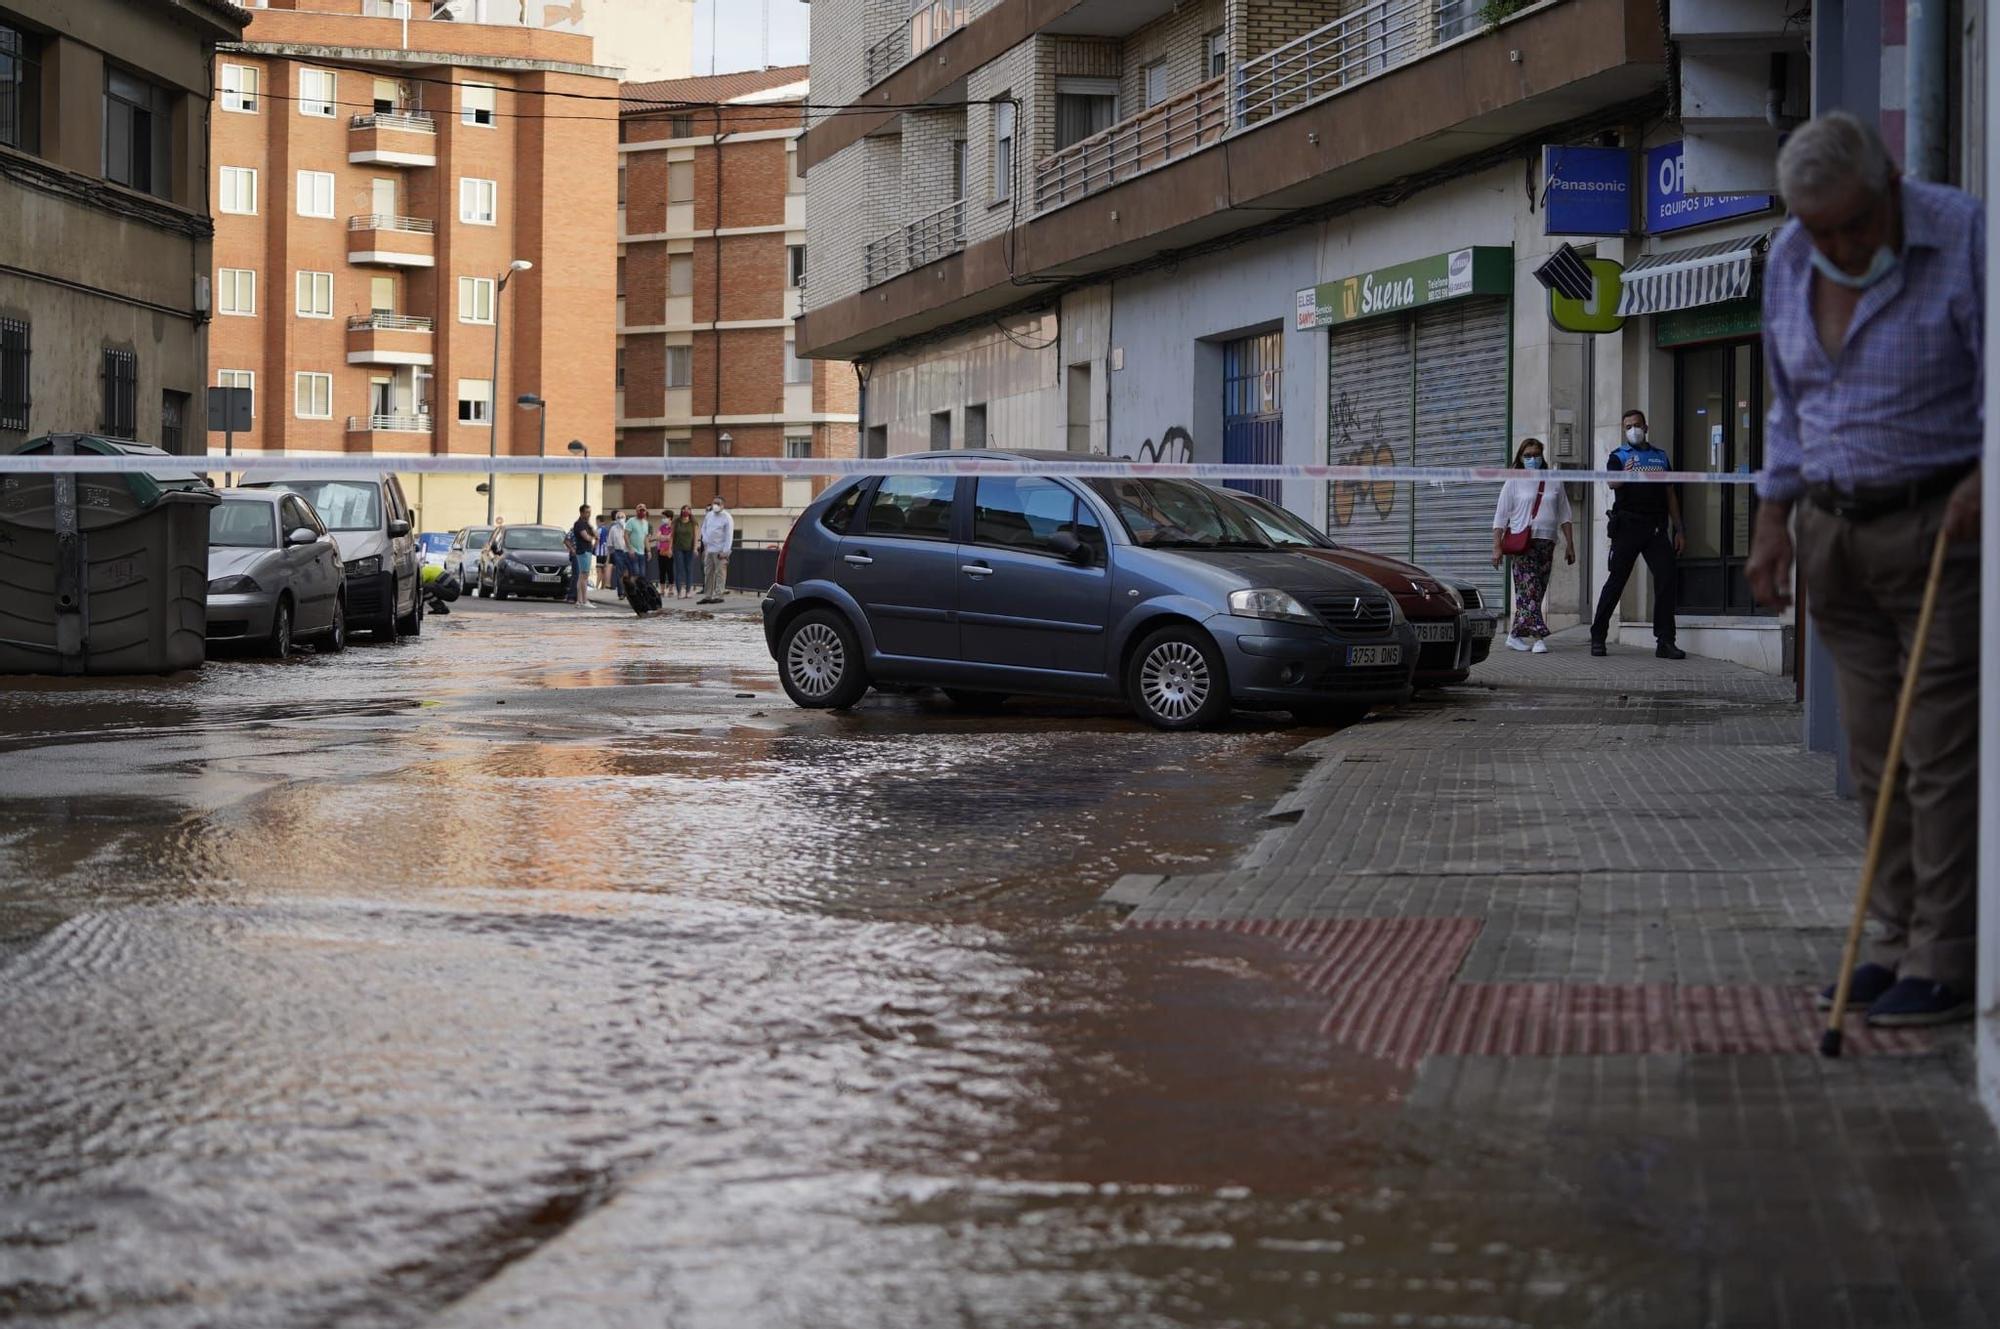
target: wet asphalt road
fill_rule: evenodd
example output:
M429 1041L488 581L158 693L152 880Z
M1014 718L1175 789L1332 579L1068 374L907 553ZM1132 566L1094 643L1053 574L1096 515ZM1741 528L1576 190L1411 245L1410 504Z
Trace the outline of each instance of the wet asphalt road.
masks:
M1326 1047L1317 1006L1261 948L1121 930L1096 899L1120 873L1228 862L1298 769L1286 756L1308 733L1247 716L1211 734L1160 735L1106 709L1017 705L998 715L963 716L935 696L872 696L849 715L798 712L780 693L754 621L464 602L415 641L281 661L221 660L189 678L131 681L6 680L0 715L0 1323L34 1326L657 1325L661 1326L1290 1325L1385 1322L1412 1298L1464 1308L1459 1324L1586 1323L1562 1298L1576 1270L1549 1269L1536 1289L1508 1284L1535 1238L1488 1214L1471 1230L1460 1202L1510 1151L1400 1129L1386 1072Z

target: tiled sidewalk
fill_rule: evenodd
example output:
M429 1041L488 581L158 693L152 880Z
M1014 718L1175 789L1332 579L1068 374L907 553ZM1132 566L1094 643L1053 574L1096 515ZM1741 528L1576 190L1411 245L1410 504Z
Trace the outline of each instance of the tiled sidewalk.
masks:
M1140 927L1261 934L1295 961L1298 981L1325 998L1328 1043L1408 1071L1404 1111L1410 1123L1478 1121L1544 1139L1550 1177L1565 1176L1569 1194L1468 1197L1538 1212L1554 1201L1586 1214L1610 1186L1617 1208L1658 1211L1673 1252L1638 1324L1985 1326L2000 1314L2000 1150L1972 1095L1967 1031L1872 1033L1852 1019L1845 1059L1821 1061L1811 991L1831 977L1863 850L1859 809L1834 796L1831 759L1803 751L1791 683L1711 660L1667 662L1628 648L1600 661L1571 633L1543 657L1498 651L1473 682L1308 745L1314 768L1272 812L1273 825L1234 871L1122 880L1109 895Z

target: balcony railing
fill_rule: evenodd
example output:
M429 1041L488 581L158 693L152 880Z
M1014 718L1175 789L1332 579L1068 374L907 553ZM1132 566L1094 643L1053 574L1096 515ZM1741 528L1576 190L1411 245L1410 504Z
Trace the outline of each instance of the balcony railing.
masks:
M433 331L433 320L429 317L405 315L378 311L368 314L350 316L347 326L350 331L375 330L407 331L429 333Z
M866 54L866 77L870 87L910 60L909 28L905 25L900 25L885 37L870 47Z
M1043 159L1035 170L1035 207L1039 212L1071 202L1177 159L1220 140L1231 128L1226 79L1217 77Z
M923 218L896 228L868 244L864 252L864 284L871 286L963 250L965 246L965 203L959 200Z
M350 231L387 231L417 234L435 234L435 223L429 219L380 214L364 214L350 217L348 223Z
M872 86L919 54L970 23L972 6L971 0L922 0L905 22L869 48L866 54L867 83Z
M428 434L432 432L432 417L428 415L377 414L347 417L346 432L400 432Z
M380 128L427 134L436 134L436 128L433 116L427 112L407 110L395 112L379 112L353 115L350 119L350 129Z
M1293 41L1250 59L1238 69L1235 114L1243 127L1298 108L1351 84L1420 57L1439 45L1478 29L1478 6L1471 0L1376 0Z

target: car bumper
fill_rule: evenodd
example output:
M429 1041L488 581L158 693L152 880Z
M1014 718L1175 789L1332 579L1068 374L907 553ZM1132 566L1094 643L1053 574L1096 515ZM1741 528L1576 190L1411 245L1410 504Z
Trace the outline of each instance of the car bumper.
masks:
M790 587L774 584L767 591L760 604L762 623L768 650L774 660L778 659L778 638L777 625L784 611L794 600L794 593Z
M211 641L254 640L267 637L271 631L277 598L276 591L263 591L252 594L212 594L207 597L207 639Z
M557 574L557 579L553 581L538 580L534 574L511 571L503 567L496 570L495 583L498 589L508 594L521 595L543 594L557 596L568 594L573 586L572 569L565 568Z
M1485 661L1490 655L1498 630L1500 615L1494 611L1485 609L1469 610L1465 616L1471 632L1472 646L1469 664L1476 665Z
M391 616L393 607L393 573L379 572L374 574L348 575L345 580L346 614L349 622L357 626L379 623Z
M1333 703L1382 704L1405 700L1410 694L1418 652L1414 631L1400 623L1383 635L1349 638L1309 627L1220 614L1205 625L1223 653L1234 705L1282 709L1293 704ZM1401 658L1394 664L1348 665L1349 647L1375 647L1398 646Z

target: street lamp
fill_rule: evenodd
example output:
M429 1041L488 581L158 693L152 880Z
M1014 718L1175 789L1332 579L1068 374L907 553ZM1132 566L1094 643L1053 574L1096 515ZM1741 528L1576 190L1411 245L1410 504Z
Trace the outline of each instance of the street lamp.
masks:
M546 401L535 394L521 394L517 399L517 405L523 409L535 409L538 413L538 457L546 458ZM536 519L537 525L543 522L544 475L537 471L537 498Z
M726 458L732 455L733 443L733 436L727 431L722 431L717 437L717 456ZM722 487L722 478L719 474L715 480L716 494L720 495Z
M582 441L573 439L567 446L568 453L582 457L587 458L589 454L586 446ZM582 503L588 505L588 486L589 472L585 470L582 477L583 488L582 493Z
M500 427L500 414L497 409L500 385L501 297L513 273L533 269L532 261L516 258L497 278L493 312L494 333L492 378L489 385L489 458L497 457L497 446ZM494 524L494 490L497 486L497 476L489 469L487 497L487 523L489 527Z

